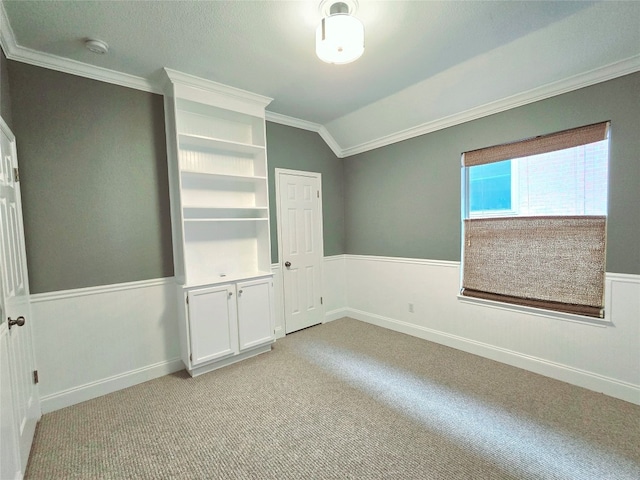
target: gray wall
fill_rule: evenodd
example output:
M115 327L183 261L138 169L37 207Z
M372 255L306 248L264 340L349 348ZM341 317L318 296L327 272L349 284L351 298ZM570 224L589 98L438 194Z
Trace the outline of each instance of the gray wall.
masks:
M270 122L267 122L266 128L267 138L267 150L269 169L269 194L271 222L271 256L273 264L278 262L277 221L275 190L275 168L282 168L313 172L318 172L322 174L322 193L324 252L325 256L336 255L345 253L344 197L343 171L343 160L336 157L331 150L317 133Z
M640 148L640 73L636 73L412 139L345 159L345 207L346 253L459 261L460 257L461 177L460 158L461 152L611 119L609 206L607 241L607 272L640 274Z
M8 61L14 133L16 137L20 167L27 255L31 290L36 293L173 276L163 104L162 96L139 91L15 62Z
M10 98L9 79L7 65L7 59L1 48L0 51L0 116L4 119L8 126L12 129L11 99Z
M53 71L0 58L2 116L9 116L18 142L28 259L32 292L36 293L169 276L173 275L162 97ZM267 142L270 182L272 262L278 262L276 226L274 171L275 167L323 173L324 255L348 253L447 260L460 260L460 154L464 151L605 120L612 120L607 271L640 274L640 216L636 211L640 201L640 104L640 77L638 73L348 158L338 159L317 133L267 122Z

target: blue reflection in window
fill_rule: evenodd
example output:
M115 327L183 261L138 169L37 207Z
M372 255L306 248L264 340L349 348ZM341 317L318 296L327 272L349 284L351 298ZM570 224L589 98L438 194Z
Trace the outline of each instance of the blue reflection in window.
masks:
M471 212L501 210L511 210L511 160L505 160L505 161L469 167L469 208Z

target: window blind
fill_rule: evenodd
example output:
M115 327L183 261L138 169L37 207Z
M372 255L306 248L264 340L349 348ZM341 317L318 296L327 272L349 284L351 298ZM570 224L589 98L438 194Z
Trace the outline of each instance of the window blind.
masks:
M600 318L604 318L604 286L606 239L606 216L584 215L558 216L514 216L464 219L462 295ZM606 140L609 123L605 122L503 145L463 153L463 166L468 167L566 149Z
M465 219L465 239L463 278L463 295L596 317L603 317L604 293L604 268L606 216L573 216L569 217L525 217Z
M534 155L575 147L604 140L607 138L608 122L596 124L536 137L516 142L489 147L463 153L463 165L467 167Z

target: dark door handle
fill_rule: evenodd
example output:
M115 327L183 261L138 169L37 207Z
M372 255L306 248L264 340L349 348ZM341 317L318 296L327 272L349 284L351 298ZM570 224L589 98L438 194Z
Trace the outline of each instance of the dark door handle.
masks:
M289 268L291 266L291 262L290 261L286 261L284 265L285 265L285 267Z
M8 326L10 330L12 326L23 326L25 323L25 319L23 316L19 316L18 318L14 320L9 317L8 318Z

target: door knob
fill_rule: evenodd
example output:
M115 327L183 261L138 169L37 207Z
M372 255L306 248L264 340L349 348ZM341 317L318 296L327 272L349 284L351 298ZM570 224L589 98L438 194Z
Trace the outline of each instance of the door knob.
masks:
M25 323L25 318L22 316L20 316L15 320L8 317L8 326L10 330L12 326L23 326Z
M285 265L285 267L289 268L291 266L291 262L290 261L286 261L284 265Z

